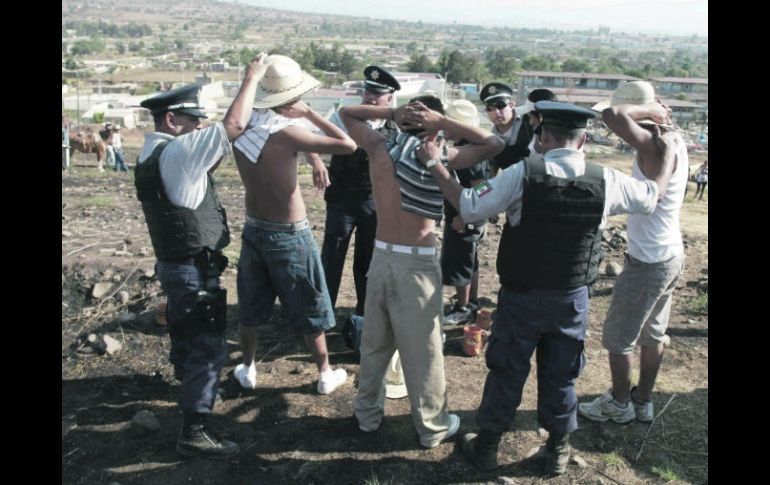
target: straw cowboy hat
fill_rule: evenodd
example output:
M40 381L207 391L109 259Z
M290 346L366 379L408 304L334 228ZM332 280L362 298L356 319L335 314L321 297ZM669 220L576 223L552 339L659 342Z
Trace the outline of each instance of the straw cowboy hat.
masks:
M283 105L298 98L321 85L321 83L309 74L303 71L299 65L291 58L281 55L270 55L264 61L267 67L264 75L258 84L254 105L255 108L272 108Z
M600 113L607 108L626 104L633 105L643 105L656 102L654 87L649 83L645 81L634 81L623 84L614 90L609 100L600 102L594 105L591 109ZM642 124L664 126L671 126L669 125L661 125L656 123L650 119L635 120L638 124Z
M475 105L471 102L465 99L461 99L450 102L446 109L446 116L457 121L474 126L478 126L479 124L478 111Z

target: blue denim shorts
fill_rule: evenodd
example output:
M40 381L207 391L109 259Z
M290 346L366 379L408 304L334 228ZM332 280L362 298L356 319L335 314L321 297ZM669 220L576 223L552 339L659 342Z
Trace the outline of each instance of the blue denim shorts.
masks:
M271 316L276 296L278 297L291 327L302 334L310 334L333 328L336 322L317 245L309 228L285 231L259 228L247 223L244 227L237 280L240 323L248 327L267 323Z

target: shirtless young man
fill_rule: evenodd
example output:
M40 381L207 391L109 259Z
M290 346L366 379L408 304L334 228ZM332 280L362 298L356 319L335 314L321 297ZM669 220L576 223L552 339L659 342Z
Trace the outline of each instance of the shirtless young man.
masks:
M298 99L321 83L302 70L296 62L285 56L273 55L266 58L267 70L258 86L254 111L245 133L234 142L234 155L246 192L246 217L237 279L243 360L235 369L235 376L243 387L253 389L256 385L256 371L254 362L257 340L256 326L267 322L271 315L275 298L279 298L292 328L302 333L320 373L317 389L320 394L329 394L347 380L345 369L332 370L329 364L325 331L335 326L335 319L316 242L308 225L306 213L297 178L297 152L351 154L357 146L342 130L326 120ZM300 118L312 123L326 135L314 133L299 125Z
M433 448L456 434L460 424L459 416L448 413L442 346L442 287L440 267L436 251L435 222L443 217L443 197L431 174L416 160L424 138L436 138L440 129L449 128L470 142L466 146L447 148L447 159L450 165L469 166L498 153L504 146L494 135L444 117L440 100L432 96L423 96L395 110L387 107L364 105L345 107L340 114L351 137L368 153L374 199L378 214L375 247L368 275L365 310L366 322L362 333L359 388L354 404L354 413L361 431L372 432L379 428L384 414L385 385L383 379L394 351L399 351L414 422L422 447ZM366 124L368 119L394 119L404 131L386 138Z

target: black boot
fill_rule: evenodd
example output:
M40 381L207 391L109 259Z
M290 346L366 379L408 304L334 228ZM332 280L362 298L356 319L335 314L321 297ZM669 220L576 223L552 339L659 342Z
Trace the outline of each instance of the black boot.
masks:
M178 438L176 449L178 453L184 456L197 456L214 459L219 459L223 460L238 455L239 451L239 447L236 443L226 440L221 439L206 428L206 414L194 413L186 413L184 417L184 423Z
M544 470L546 474L559 475L565 473L570 457L569 433L565 435L559 435L551 433L546 443Z
M498 466L497 457L498 447L502 436L502 432L492 432L487 430L481 429L478 435L474 433L468 433L463 436L462 441L462 451L471 461L476 467L484 471L488 471L495 470Z

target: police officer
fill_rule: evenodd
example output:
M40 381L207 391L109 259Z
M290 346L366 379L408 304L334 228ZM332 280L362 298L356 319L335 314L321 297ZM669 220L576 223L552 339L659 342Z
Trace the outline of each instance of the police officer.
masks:
M369 171L369 161L366 152L359 147L351 155L332 155L329 173L331 184L326 189L324 197L326 202L326 223L321 258L333 307L336 302L349 243L354 230L356 231L353 267L353 272L356 295L356 307L346 330L349 345L356 347L356 332L360 333L363 323L366 289L366 275L372 258L377 221ZM390 73L374 64L364 69L365 81L361 104L375 106L394 106L394 92L400 90L400 84ZM369 125L384 136L398 129L393 120L370 120ZM339 115L336 111L330 121L346 131Z
M487 114L493 125L492 132L503 139L506 145L503 151L492 160L492 175L496 175L498 171L504 169L513 164L517 163L536 151L532 143L535 125L534 103L545 100L556 101L556 95L548 89L536 89L529 93L527 101L524 105L515 108L512 100L513 92L510 87L502 83L493 82L484 86L480 94L480 98L485 105Z
M499 176L463 190L440 163L430 167L446 197L459 211L464 221L473 223L506 209L507 220L499 246L497 269L502 286L499 294L497 316L486 355L489 370L476 420L481 431L463 436L463 451L477 467L488 471L497 467L497 450L502 434L511 427L530 368L530 356L537 350L538 394L538 421L549 433L545 456L545 472L555 474L564 473L570 454L568 442L569 434L577 428L577 403L574 384L584 365L583 351L588 311L588 287L597 277L599 263L602 258L601 235L607 216L624 213L649 214L654 210L659 193L664 193L671 173L671 166L661 162L645 180L637 180L620 172L585 161L583 151L587 120L595 116L595 112L567 103L541 101L534 105L544 119L536 130L545 155L536 155L503 171ZM428 143L428 154L439 153L439 146Z
M238 444L216 437L205 425L214 405L219 381L219 374L227 357L225 333L226 325L226 293L219 283L219 276L228 262L221 251L230 241L225 211L218 199L212 173L224 155L231 152L230 142L243 132L249 118L258 82L265 70L263 53L256 56L248 65L242 86L222 121L203 129L201 119L206 117L197 100L201 85L194 84L168 91L143 101L140 106L151 110L156 130L145 135L145 144L135 166L135 183L157 259L156 272L168 299L167 314L171 344L170 358L176 376L181 382L179 405L185 416L176 447L181 455L225 459L239 453Z

